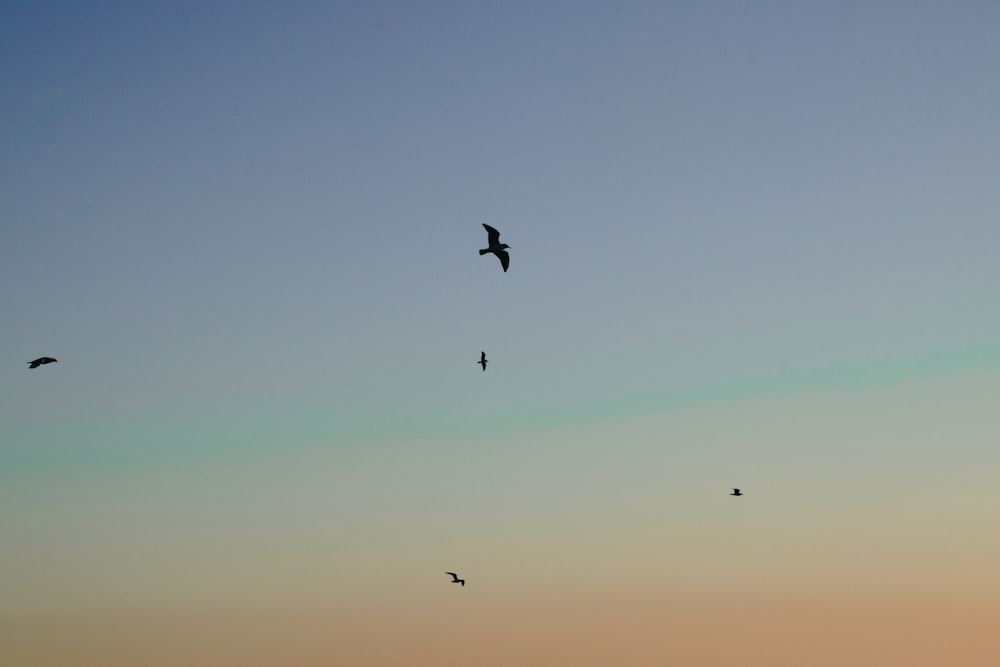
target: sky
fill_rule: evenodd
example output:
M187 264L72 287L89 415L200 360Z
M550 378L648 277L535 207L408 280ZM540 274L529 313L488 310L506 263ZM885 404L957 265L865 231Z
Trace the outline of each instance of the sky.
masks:
M993 2L223 2L7 2L0 29L0 655L17 667L537 666L658 665L986 665L1000 662L999 487L1000 301L1000 4ZM512 249L509 273L488 255L482 222L495 226ZM30 371L24 363L43 355L59 361Z

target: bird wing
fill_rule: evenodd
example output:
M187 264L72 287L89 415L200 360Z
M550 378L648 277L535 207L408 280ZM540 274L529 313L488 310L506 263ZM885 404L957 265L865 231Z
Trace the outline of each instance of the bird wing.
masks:
M445 573L452 576L454 581L458 581L458 578L456 573L451 572L447 572Z
M29 368L33 369L34 368L38 367L40 365L40 361L38 360L33 360L35 361L26 362L29 363Z
M499 258L503 268L504 272L507 272L509 265L510 261L508 252L505 250L499 250L495 252L495 253Z
M483 227L484 227L488 234L488 242L490 246L493 246L499 244L499 231L487 224L483 223Z
M484 361L486 361L485 353L483 350L481 353L481 362Z

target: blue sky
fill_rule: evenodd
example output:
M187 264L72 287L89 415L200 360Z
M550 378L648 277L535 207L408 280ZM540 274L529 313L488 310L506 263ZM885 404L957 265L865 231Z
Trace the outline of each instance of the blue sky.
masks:
M6 344L16 358L66 354L89 379L81 405L120 401L136 410L197 396L201 402L256 390L261 400L327 392L324 402L362 409L373 401L447 400L434 378L463 367L484 347L532 399L570 402L593 395L650 392L887 356L918 355L998 334L995 202L998 90L987 83L997 52L993 5L971 2L960 11L925 2L905 11L849 3L751 6L682 4L396 5L196 6L26 5L13 9L4 36L5 127L4 307L13 314ZM498 276L474 251L483 244L482 221L496 225L513 248L513 272ZM22 390L9 382L3 389L9 406Z
M991 5L974 3L954 12L931 3L902 12L847 4L757 7L640 4L436 7L362 4L245 10L236 5L129 8L24 5L13 11L6 33L5 174L4 277L11 369L40 354L70 356L61 367L64 410L96 423L111 409L142 431L160 421L215 420L219 434L250 417L279 419L274 436L303 420L316 432L358 417L386 423L450 411L445 421L497 401L530 404L537 410L723 384L739 379L926 354L998 336L995 195L998 91L987 83L997 50ZM6 422L29 439L49 409L18 382L4 383ZM487 347L504 393L478 399L466 389L468 360ZM477 254L486 220L513 246L514 270L504 276Z

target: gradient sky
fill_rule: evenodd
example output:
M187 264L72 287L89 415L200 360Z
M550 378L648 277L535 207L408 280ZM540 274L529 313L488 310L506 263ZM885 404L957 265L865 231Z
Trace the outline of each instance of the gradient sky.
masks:
M1000 664L1000 528L1000 425L1000 3L968 2L88 2L6 2L0 29L0 656L15 667L592 666L969 665ZM486 221L512 246L510 273L479 253ZM25 362L46 354L60 361L29 372ZM447 569L467 578L465 589L448 584ZM492 363L484 374L475 363L483 349Z

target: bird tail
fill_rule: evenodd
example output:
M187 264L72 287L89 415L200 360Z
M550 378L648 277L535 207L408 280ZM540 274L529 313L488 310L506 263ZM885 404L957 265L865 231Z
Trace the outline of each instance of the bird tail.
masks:
M481 249L480 248L479 253L481 256L488 253L490 251L487 249Z

